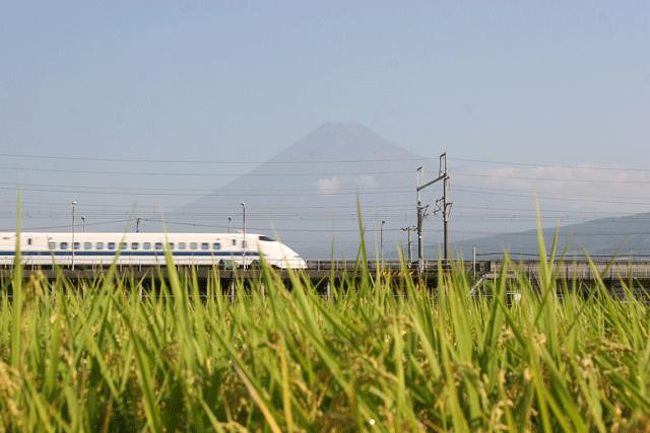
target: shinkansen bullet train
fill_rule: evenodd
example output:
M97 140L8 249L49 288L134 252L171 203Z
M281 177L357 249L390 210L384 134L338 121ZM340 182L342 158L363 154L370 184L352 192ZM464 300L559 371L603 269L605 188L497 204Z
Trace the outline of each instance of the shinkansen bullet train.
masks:
M306 262L294 251L283 243L260 234L222 233L75 233L73 238L72 232L58 233L25 232L20 234L20 246L23 263L27 265L98 266L108 266L116 259L118 265L156 265L165 263L165 242L172 255L176 265L215 265L223 268L256 266L260 264L262 255L269 265L282 269L290 268L299 269L306 269ZM9 265L14 262L16 234L12 232L0 232L0 265Z

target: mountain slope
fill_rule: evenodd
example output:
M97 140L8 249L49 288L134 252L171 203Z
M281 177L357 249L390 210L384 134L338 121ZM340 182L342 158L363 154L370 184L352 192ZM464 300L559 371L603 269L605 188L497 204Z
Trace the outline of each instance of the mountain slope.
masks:
M568 225L557 229L559 236L559 251L572 255L581 255L585 251L594 256L639 256L650 255L650 213L642 213L628 216L598 219L579 224ZM492 253L496 256L507 250L511 252L513 256L533 256L538 253L536 229L515 233L509 233L464 241L454 244L454 251L461 253L465 258L472 257L472 248L476 247L479 254L488 254ZM556 230L551 227L543 230L548 250L550 249Z
M242 201L246 203L247 215L247 230L275 234L307 257L330 258L334 246L337 257L354 258L360 241L357 217L357 198L361 207L366 229L366 238L371 256L379 253L374 247L382 234L388 254L395 254L395 246L405 235L399 228L414 223L414 189L416 169L425 159L385 140L362 125L351 123L327 123L292 145L272 159L237 179L177 211L170 219L180 219L194 222L198 229L224 230L228 216L233 217L232 230L241 230ZM387 221L381 234L382 220Z

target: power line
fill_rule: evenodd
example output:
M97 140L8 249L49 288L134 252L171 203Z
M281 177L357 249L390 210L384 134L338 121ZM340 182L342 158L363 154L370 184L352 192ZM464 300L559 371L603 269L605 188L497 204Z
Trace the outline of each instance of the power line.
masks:
M459 205L455 207L465 211L458 214L457 218L464 221L470 218L483 222L488 220L497 221L536 220L537 216L534 210L527 208L474 206ZM284 218L293 217L307 221L314 219L343 217L356 217L357 213L352 206L313 206L303 207L297 206L292 209L305 209L312 210L337 208L350 210L347 212L323 213L296 213L279 212L275 209L261 208L256 208L256 215L272 218ZM607 215L620 216L621 212L607 211L590 211L570 209L547 209L542 212L542 218L579 219L589 218L585 215ZM90 205L84 204L83 208L94 207L98 210L88 210L84 212L89 215L115 216L132 215L161 215L158 211L144 211L145 208L156 209L155 205L150 207L128 208L121 212L108 212L102 209L113 209L120 206L104 205ZM204 206L203 209L214 209L215 211L180 210L161 212L165 214L176 215L191 218L208 218L225 217L232 214L231 207L212 207ZM387 216L408 218L411 209L411 205L397 205L392 207L386 204L386 206L374 207L372 212L362 212L362 217L366 218ZM59 203L43 204L49 209L54 206L62 209L54 212L45 212L49 218L58 214L67 215L67 205ZM649 220L650 217L629 215L625 218L636 220ZM33 208L23 207L23 211L32 214L38 211ZM10 211L10 216L15 216L15 211ZM560 214L548 216L549 213ZM503 212L519 212L513 214ZM31 203L23 203L24 206ZM218 209L224 209L221 213ZM471 213L466 211L478 211ZM519 213L524 212L528 214Z
M613 171L646 172L650 172L650 169L646 168L628 167L597 166L593 165L577 165L555 164L528 163L522 162L509 161L489 160L469 158L450 158L450 160L464 162L499 165L528 167L535 168L557 168L581 170L592 170Z
M569 197L575 197L580 198L585 197L586 194L591 197L603 199L633 199L638 197L638 193L633 197L628 197L620 194L612 195L591 194L591 192L576 194L578 193L572 193L553 191L534 189L536 190L527 190L523 189L491 187L487 188L478 188L470 184L468 185L460 184L460 188L469 188L478 191L499 191L521 193L528 193L529 195L540 194L546 194Z
M565 197L551 197L547 195L539 195L538 198L542 199L560 201L585 202L593 203L614 204L643 205L650 206L650 202L632 202L608 200L596 199ZM530 198L530 195L494 191L488 190L459 188L455 188L455 191L471 193L495 195L513 197L517 197Z
M420 157L416 156L408 158L361 158L357 159L297 160L282 161L274 160L231 160L197 159L169 159L133 157L127 158L83 156L50 155L40 154L0 153L0 157L23 159L85 161L131 163L183 164L214 165L244 165L267 164L279 165L304 164L377 163L386 162L419 162L436 160L437 158L424 156ZM448 159L454 161L494 165L515 166L537 168L558 168L584 170L621 171L640 172L650 172L649 168L629 167L620 167L597 165L581 165L532 163L517 161L496 160L473 158L456 157Z
M600 211L602 210L595 211L581 210L553 209L542 209L541 213L543 217L545 213L553 212L551 213L584 214L589 214L602 215L607 214L616 215L620 215L620 212L608 211ZM502 207L482 206L455 205L456 208L464 209L483 210L510 211L531 212L535 215L535 211L529 208Z
M594 184L598 183L617 184L634 184L645 185L650 184L650 180L622 180L600 179L577 179L573 178L567 179L561 179L549 177L531 177L525 176L507 175L476 173L459 172L455 174L462 177L498 178L512 179L519 180L534 181L557 182L583 183Z
M329 221L335 219L347 219L354 222L356 219L356 213L352 211L348 212L326 213L328 214L316 213L261 213L257 210L257 216L253 215L251 217L258 220L294 220L306 222L317 221ZM67 217L69 212L62 208L61 210L53 211L29 211L23 210L20 218L27 219L54 218L62 218ZM233 214L230 212L194 213L186 212L180 214L174 213L174 217L187 217L195 220L200 219L206 219L225 218ZM367 213L363 214L363 219L374 218L388 217L401 218L399 217L407 218L411 215L406 210L397 212L381 212ZM104 217L134 215L134 212L116 212L93 211L84 213L87 216L100 216ZM161 214L152 212L137 212L137 216L142 217L157 217ZM3 216L8 216L15 217L16 211L5 211Z
M284 189L228 190L228 194L209 193L216 190L212 188L157 188L137 187L131 188L123 187L111 188L107 187L79 186L60 184L45 184L29 183L20 185L21 190L35 192L46 192L98 194L149 196L213 196L217 197L230 196L275 196L312 195L318 192L317 189ZM535 196L544 199L560 201L590 202L594 203L640 205L650 205L650 201L642 202L636 201L606 200L598 198L586 198L582 195L543 191L532 191L528 193L521 190L500 188L472 188L456 187L455 190L461 192L528 198ZM357 193L364 194L378 194L386 192L402 193L411 192L411 190L402 188L381 188L361 189L345 188L331 193L322 193L326 196ZM187 191L205 191L205 194L192 194ZM151 193L138 191L160 191L169 193ZM14 187L0 187L3 190L15 190ZM41 189L37 187L56 187L57 189ZM14 184L0 181L0 185L12 185ZM69 188L74 190L68 191L60 188ZM605 198L615 196L595 196ZM551 197L556 194L560 197Z
M27 188L21 186L20 190L31 192L66 193L108 195L113 195L181 197L191 196L198 197L240 197L244 196L253 197L280 196L311 196L318 193L317 189L308 190L304 189L297 190L285 189L267 190L261 189L256 192L249 190L231 190L227 193L216 193L214 189L190 188L186 189L162 188L128 188L122 187L114 188L64 185L50 184L24 184ZM610 204L645 205L650 206L650 201L632 201L610 200L586 198L575 194L544 192L540 195L533 193L499 192L503 191L518 191L513 189L486 189L457 187L454 191L476 194L484 194L514 197L529 198L533 196L546 200L597 203ZM335 192L321 193L324 197L331 196L350 195L411 193L411 190L402 188L368 189L350 189L346 188ZM15 187L0 186L0 190L15 191ZM193 193L188 191L207 191L204 193ZM47 186L60 187L53 189ZM0 181L0 185L8 185ZM146 191L162 191L160 192L144 192ZM71 190L61 189L59 188L70 188ZM556 194L561 197L551 197Z
M251 216L252 219L262 221L293 221L305 223L321 221L325 222L357 218L357 214L353 211L322 214L318 213L297 213L263 212L257 210L255 215ZM455 218L459 222L469 222L494 223L535 221L538 217L534 214L506 214L490 212L479 212L477 213L458 213ZM229 217L233 212L224 211L220 212L179 212L167 213L174 216L190 218L195 221L202 220L212 220ZM411 219L410 209L405 209L401 211L384 211L366 212L361 215L365 219L378 219L387 217L405 222ZM63 208L55 211L31 210L23 210L22 218L26 220L52 218L63 218L67 217L68 212ZM101 210L85 212L86 216L95 217L123 217L131 215L136 215L140 217L157 217L161 214L157 212L108 212ZM562 221L571 222L569 221L583 222L594 218L592 217L581 216L579 211L574 214L547 217L541 216L545 220ZM639 217L627 216L626 221L650 221L650 217ZM15 218L16 211L4 211L0 216Z
M187 192L181 193L161 192L157 193L151 192L121 191L117 190L109 191L85 191L79 190L75 191L58 189L42 188L21 188L21 191L34 192L63 193L74 193L79 195L86 194L100 195L141 196L188 197L240 197L244 196L251 197L267 197L271 196L275 197L280 196L292 197L297 196L312 196L318 191L292 193L288 192L284 193L195 193ZM353 195L379 195L402 194L412 192L406 189L401 190L387 191L382 190L368 191L349 191L320 193L325 197L330 196ZM0 186L0 190L8 190L13 191L15 188Z
M182 188L150 187L117 187L95 186L84 185L28 183L20 183L0 182L0 185L4 185L8 187L2 189L11 189L29 187L43 187L66 188L73 189L75 193L81 189L104 191L149 191L178 192L185 196L187 191L199 191L209 193L216 193L217 188L198 188L194 187ZM297 189L293 188L269 189L260 188L250 189L233 189L227 188L229 193L245 194L254 193L262 193L267 194L288 192L295 193L301 193L303 192L312 194L320 192L317 186L309 189ZM355 188L337 188L335 192L364 192L387 191L397 191L399 192L412 191L409 189L395 187L384 188L372 187L368 188L360 187ZM330 195L330 192L322 192L323 195Z
M363 172L356 171L352 172L334 172L316 173L312 172L308 173L258 173L252 172L244 173L240 172L230 173L201 173L179 172L155 172L96 170L62 169L49 168L19 167L3 166L0 170L41 172L61 173L70 174L99 174L129 176L163 176L186 177L234 177L242 175L256 177L301 177L324 176L355 176L372 175L376 176L411 173L408 171L390 171L390 170Z
M162 219L146 218L141 218L141 221L166 225L183 226L189 227L206 228L225 230L227 226L215 224L210 224L192 223L184 221L179 221ZM279 232L312 233L359 233L359 228L347 229L339 229L335 228L325 229L304 229L284 227L284 228L275 227L273 229ZM33 227L26 227L20 230L24 232L38 230L69 229L71 224L62 224L60 225L53 225ZM137 218L113 220L84 224L87 226L95 226L122 223L135 223ZM248 229L256 231L267 231L271 228L258 226L256 227L248 227ZM379 232L379 229L366 228L363 232ZM400 232L399 228L393 229L384 229L384 232ZM7 232L15 230L15 228L9 228L0 230ZM74 226L80 226L80 223Z
M125 205L87 202L83 202L83 207L109 208L113 209L118 208L123 208L133 210L149 209L162 210L159 205ZM352 208L356 209L355 205L350 205L282 205L281 209L348 209ZM20 202L23 206L30 205L53 207L60 207L69 208L69 204L62 202L24 200ZM403 204L367 205L363 206L362 211L368 209L401 208L412 208L412 203ZM233 206L196 205L192 204L191 209L217 209L232 210ZM10 199L5 200L0 200L0 203L5 203L10 206L15 205L17 201ZM261 211L266 211L276 209L268 206L255 208ZM179 210L188 206L176 206Z
M162 209L159 205L139 205L135 206L100 203L91 203L83 203L84 208L95 208L102 209L107 208L111 209L122 208L127 210L140 212L144 209L153 209L154 212L160 210L169 213L184 213L193 215L198 214L195 210L201 209L210 210L232 210L234 206L193 205L188 208L193 211L189 213L183 209L187 206L175 206L175 210L171 211ZM278 209L310 209L314 210L323 209L355 209L354 205L305 205L285 206L283 205L277 208L265 206L256 209L258 213L272 213ZM506 211L529 212L532 216L536 215L535 210L531 208L494 206L477 206L455 205L456 208L470 210L477 210L485 212L499 212ZM580 214L613 215L620 215L620 212L602 210L592 211L580 209L568 209L550 208L548 209L542 209L542 217L549 212L582 215ZM403 209L406 211L411 210L413 205L410 203L398 204L367 205L362 207L362 216L365 216L364 210L373 209L377 210L386 209ZM36 206L59 207L67 209L69 205L63 202L39 201L22 201L22 206ZM9 200L0 201L0 203L6 203L8 206L15 205L15 201ZM204 213L204 215L212 215L209 213Z
M30 159L51 160L88 161L104 162L137 163L185 164L218 165L241 165L272 164L276 165L304 164L308 163L315 164L365 163L391 162L408 161L422 161L430 159L425 157L404 158L358 159L298 160L283 161L273 160L230 160L182 159L171 159L133 158L94 157L84 156L41 155L29 154L0 153L0 157L4 157Z
M21 228L21 232L24 232L36 230L68 229L72 228L70 224L60 225L53 225L47 226L31 227ZM103 222L86 223L83 225L87 226L97 226L102 225L115 224L123 222L129 222L133 220L129 219L118 219L120 220L101 221ZM0 229L0 230L5 232L14 231L15 227L14 228L4 229ZM75 228L83 226L81 223L75 223Z

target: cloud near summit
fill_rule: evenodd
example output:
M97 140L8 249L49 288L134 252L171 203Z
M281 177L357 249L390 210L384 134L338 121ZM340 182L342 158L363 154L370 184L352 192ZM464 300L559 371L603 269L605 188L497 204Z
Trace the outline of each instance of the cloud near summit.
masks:
M333 176L331 177L321 178L316 181L315 185L319 193L325 195L332 195L341 192L342 182L340 176ZM361 190L374 189L378 187L378 181L374 176L366 175L359 175L348 181L352 183L347 187L356 190Z
M323 178L316 180L316 186L320 194L334 194L339 191L341 182L338 176L332 176L334 177Z

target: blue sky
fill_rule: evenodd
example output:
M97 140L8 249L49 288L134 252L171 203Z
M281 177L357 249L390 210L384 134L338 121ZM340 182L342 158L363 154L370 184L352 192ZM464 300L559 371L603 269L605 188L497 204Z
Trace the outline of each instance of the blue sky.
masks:
M434 2L342 1L212 1L0 2L0 153L80 156L261 161L270 158L326 121L358 121L396 144L427 157L445 150L458 157L551 164L588 164L643 167L650 163L650 3L643 1ZM196 187L196 179L127 179L63 173L24 173L0 169L0 182L105 185L126 185ZM8 159L1 165L70 168L83 164L91 170L109 166L85 162ZM0 193L7 204L16 194L9 187ZM56 200L69 201L74 194L48 194ZM218 187L229 179L221 177L208 186ZM605 192L615 196L621 192L613 189Z
M458 155L544 162L593 162L635 164L650 162L646 151L650 110L650 5L646 2L318 2L4 2L0 10L0 49L3 58L0 73L0 147L19 146L25 152L146 156L153 152L174 155L246 157L251 151L268 158L325 121L339 120L360 122L411 151L432 156L444 147Z

